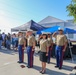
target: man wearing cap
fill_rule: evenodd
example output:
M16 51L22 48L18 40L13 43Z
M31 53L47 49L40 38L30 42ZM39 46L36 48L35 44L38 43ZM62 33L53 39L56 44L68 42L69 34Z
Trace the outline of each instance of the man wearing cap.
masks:
M18 44L19 42L18 46L19 54L19 59L18 63L23 63L24 61L24 54L25 44L25 40L23 36L23 33L21 32L19 32L19 37Z
M63 59L63 55L66 49L67 45L67 38L63 33L63 28L59 28L57 33L56 31L53 35L54 38L55 36L56 42L56 66L54 67L61 69L62 69Z
M49 32L47 32L47 37L49 48L47 61L48 65L50 63L51 53L53 45L53 41L51 35L51 33Z
M35 37L33 35L33 31L30 29L28 29L26 34L27 40L27 49L26 47L27 51L28 63L27 67L30 68L34 67L33 66L33 56L35 48Z

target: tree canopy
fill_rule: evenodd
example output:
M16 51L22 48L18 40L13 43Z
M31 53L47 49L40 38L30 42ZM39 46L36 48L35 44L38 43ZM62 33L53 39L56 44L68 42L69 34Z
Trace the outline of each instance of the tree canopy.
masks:
M70 16L74 17L74 22L76 22L76 0L72 0L70 4L66 7L68 12L69 12L68 16Z

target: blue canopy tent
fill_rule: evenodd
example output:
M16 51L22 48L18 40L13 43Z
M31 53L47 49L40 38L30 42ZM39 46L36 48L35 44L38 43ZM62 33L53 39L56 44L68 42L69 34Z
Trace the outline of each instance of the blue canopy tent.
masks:
M57 31L58 31L58 30L60 26L54 26L49 28L48 28L41 31L38 31L37 34L41 34L43 32L48 32L53 33ZM67 34L76 34L76 30L75 30L68 28L64 28L64 33ZM70 49L71 57L72 57L72 61L73 63L73 58L71 48ZM70 43L69 42L69 47L70 47Z
M37 34L42 34L42 32L49 32L53 33L53 32L57 31L60 26L54 26L49 28L39 31L37 31Z
M47 32L54 33L54 32L59 30L57 29L61 26L54 26L49 28L48 28L41 31L38 31L37 34L41 34L43 32ZM75 30L68 28L64 28L64 33L67 34L76 34L76 30Z
M67 34L76 34L76 30L68 28L64 28L64 33Z
M36 34L42 34L41 31L37 31Z

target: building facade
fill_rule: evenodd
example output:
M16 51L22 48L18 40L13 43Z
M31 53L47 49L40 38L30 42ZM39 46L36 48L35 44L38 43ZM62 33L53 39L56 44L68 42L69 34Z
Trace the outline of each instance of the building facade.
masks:
M69 20L65 21L51 16L49 16L45 18L39 22L38 23L43 26L47 28L52 27L57 25L58 26L62 26L60 27L67 28L65 27L69 28L74 29L76 30L76 25L75 27L76 24L74 24L73 20ZM74 41L76 41L76 34L66 34L69 40L70 39Z

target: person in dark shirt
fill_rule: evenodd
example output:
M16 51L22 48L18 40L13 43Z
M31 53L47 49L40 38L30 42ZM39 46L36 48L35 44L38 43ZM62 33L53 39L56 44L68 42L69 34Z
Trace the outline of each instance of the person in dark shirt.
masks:
M7 49L10 49L11 41L11 36L9 32L6 38L6 45Z
M7 48L6 47L6 35L3 31L2 36L2 43L3 47Z
M0 34L0 48L1 50L2 42L2 34Z

